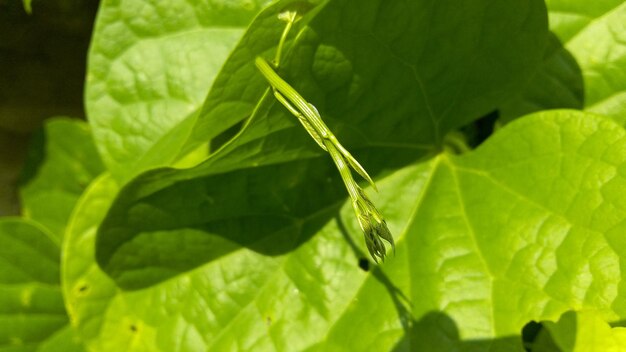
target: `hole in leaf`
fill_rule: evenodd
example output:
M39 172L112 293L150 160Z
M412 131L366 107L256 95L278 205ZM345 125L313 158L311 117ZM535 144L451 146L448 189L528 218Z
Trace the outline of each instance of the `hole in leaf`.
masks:
M370 261L365 258L360 258L358 264L360 268L364 271L369 271L370 267Z
M495 110L478 119L461 128L460 130L465 136L466 142L470 148L474 149L484 142L488 138L493 134L496 124L499 118L499 111Z
M531 350L534 343L537 338L543 327L542 324L534 321L531 321L525 325L522 329L522 341L524 346L527 351Z

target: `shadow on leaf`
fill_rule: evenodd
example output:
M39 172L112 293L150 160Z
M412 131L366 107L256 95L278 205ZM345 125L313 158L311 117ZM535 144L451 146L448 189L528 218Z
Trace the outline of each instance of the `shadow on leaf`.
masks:
M404 331L404 336L391 350L395 352L406 351L431 351L435 352L446 351L523 351L521 336L510 336L494 339L462 340L456 324L453 319L444 312L438 311L432 311L425 314L418 319L412 314L413 309L410 299L394 284L379 266L374 266L370 271L374 278L386 288L395 306L399 321ZM340 230L357 258L365 258L365 254L359 249L350 236L346 228L338 216L336 220Z
M550 32L544 53L543 62L522 91L500 107L501 122L507 123L517 118L540 110L557 109L583 109L585 101L585 90L583 77L581 69L574 56L565 48L560 40L554 33Z
M99 265L124 289L131 290L150 286L239 250L247 249L268 256L276 256L291 252L318 232L338 211L347 198L346 190L329 157L325 156L216 173L205 177L186 179L184 171L169 169L154 170L143 175L124 188L101 226L98 237L96 254ZM413 150L399 153L396 149L379 150L375 154L366 149L355 149L355 153L367 165L379 166L371 169L373 175L379 175L408 164L423 156Z
M411 325L406 335L396 345L392 351L396 352L405 351L422 351L426 352L431 351L477 351L525 351L522 347L520 336L510 336L492 339L475 339L465 340L461 338L456 324L453 319L443 312L433 311L422 316L419 320L411 321Z

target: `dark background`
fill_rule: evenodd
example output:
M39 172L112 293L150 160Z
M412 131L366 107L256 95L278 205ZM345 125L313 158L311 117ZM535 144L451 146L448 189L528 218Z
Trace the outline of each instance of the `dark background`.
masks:
M100 1L92 0L32 0L32 14L26 14L21 0L0 0L0 216L20 213L17 193L20 171L24 162L32 135L41 127L44 120L56 116L84 118L83 93L87 52L95 15Z

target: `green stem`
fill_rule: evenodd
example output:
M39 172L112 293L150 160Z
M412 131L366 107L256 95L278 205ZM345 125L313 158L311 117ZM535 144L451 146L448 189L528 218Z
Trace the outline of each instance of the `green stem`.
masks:
M292 20L288 20L286 25L282 33L277 49L274 62L277 68L280 64L280 59L282 54L282 50L286 41L288 34L291 29L294 22Z
M343 181L350 196L353 201L358 201L360 197L359 192L357 188L358 186L354 180L350 171L350 170L343 157L336 148L330 141L326 140L325 143L326 147L338 170Z
M368 181L376 191L376 186L365 170L358 162L339 142L332 132L323 121L315 106L309 103L292 87L274 71L279 66L282 53L288 34L297 17L297 12L280 13L279 18L288 22L281 36L277 49L273 68L267 61L260 57L256 57L255 64L261 73L269 83L276 99L293 115L298 118L305 129L321 148L329 153L340 174L349 195L360 226L364 233L366 243L368 250L375 262L379 256L383 261L386 254L386 249L381 239L385 240L391 244L395 251L394 241L384 219L354 179L351 172L351 168Z
M286 98L281 95L278 91L272 88L275 97L283 106L287 108L290 113L298 118L298 119L309 134L321 148L325 151L327 150L322 138L318 134L317 132L304 116L286 100Z
M267 61L260 57L256 57L255 64L259 70L268 81L274 90L274 94L279 101L294 115L299 118L309 133L321 147L321 140L330 140L348 162L352 168L377 190L374 182L357 160L343 147L321 118L318 112L313 105L309 103L292 87L277 74Z
M330 132L327 126L317 117L317 113L304 98L275 72L267 61L260 57L255 58L255 65L272 86L294 105L303 114L318 133L320 137L327 138Z

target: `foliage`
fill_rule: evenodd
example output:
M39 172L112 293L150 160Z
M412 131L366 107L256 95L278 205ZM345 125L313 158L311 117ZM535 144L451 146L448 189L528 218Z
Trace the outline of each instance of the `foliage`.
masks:
M509 120L534 111L557 108L581 108L611 117L623 125L626 121L626 75L623 69L626 64L626 51L624 50L626 14L626 2L619 0L611 0L592 2L581 0L546 0L549 9L550 27L552 31L551 40L544 54L544 62L524 91L502 108L503 120Z
M92 141L89 127L84 121L61 118L55 118L46 122L43 143L33 144L39 148L32 148L30 160L42 161L40 163L27 166L23 174L25 179L21 188L23 215L38 222L48 228L60 241L74 205L89 183L98 175L105 170Z
M48 352L59 351L84 351L74 329L69 326L60 287L60 248L55 237L31 221L14 218L2 218L0 222L0 309L0 351L30 351L35 350Z
M101 4L89 57L86 98L90 127L62 119L47 124L43 158L22 189L24 213L30 220L7 219L0 222L0 301L5 312L35 319L40 312L54 311L54 322L36 321L0 334L0 351L46 350L53 339L57 350L129 351L274 350L297 351L524 351L620 351L626 342L623 328L609 326L626 319L626 148L624 79L623 2L609 0L600 2L543 0L367 1L326 0L265 2L112 0ZM359 224L335 166L296 120L275 98L254 63L256 57L272 58L284 27L277 15L292 7L306 10L287 38L278 74L317 108L331 130L370 173L379 191L361 183L385 217L397 247L384 263L370 262ZM465 145L462 132L493 111L500 111L500 127L478 146ZM538 334L522 337L522 328L531 321L543 322ZM34 289L43 303L32 309L24 299Z

